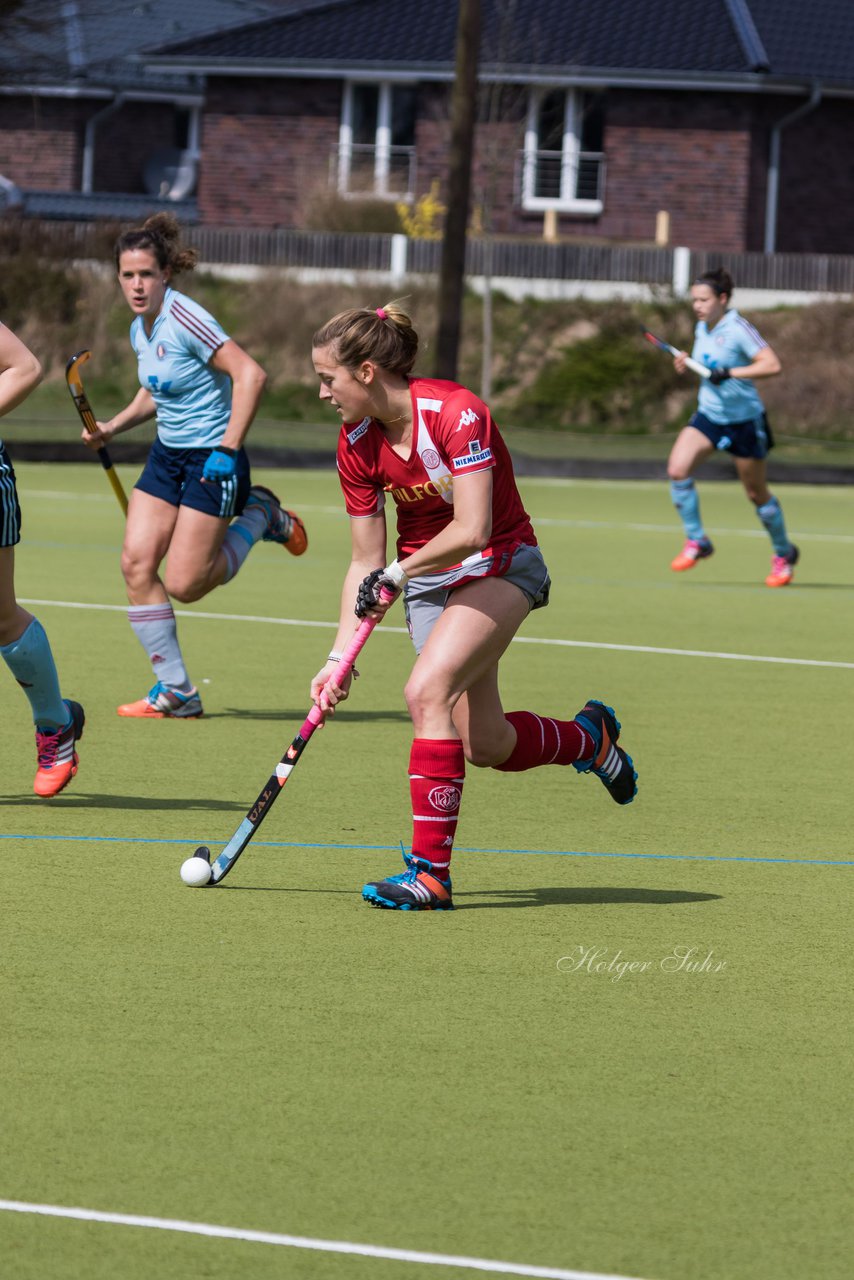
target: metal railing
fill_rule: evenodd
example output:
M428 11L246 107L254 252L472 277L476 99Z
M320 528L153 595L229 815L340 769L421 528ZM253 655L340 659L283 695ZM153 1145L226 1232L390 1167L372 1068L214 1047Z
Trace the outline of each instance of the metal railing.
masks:
M364 144L336 145L329 157L329 185L341 195L365 196L411 200L415 191L416 169L416 149L412 146L386 146Z
M598 152L581 152L573 156L561 151L541 151L521 151L517 157L515 188L517 202L524 207L542 207L552 205L556 208L571 206L575 202L603 202L604 195L605 155Z

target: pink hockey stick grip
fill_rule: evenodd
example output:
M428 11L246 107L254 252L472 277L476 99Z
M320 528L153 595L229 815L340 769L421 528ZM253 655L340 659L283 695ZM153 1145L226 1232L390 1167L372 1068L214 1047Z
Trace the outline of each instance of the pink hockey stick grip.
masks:
M350 673L360 652L380 619L370 617L366 617L362 621L326 684L333 682L339 684ZM326 713L318 705L313 705L299 734L306 740L323 721ZM397 594L382 587L380 595L384 603L391 603Z

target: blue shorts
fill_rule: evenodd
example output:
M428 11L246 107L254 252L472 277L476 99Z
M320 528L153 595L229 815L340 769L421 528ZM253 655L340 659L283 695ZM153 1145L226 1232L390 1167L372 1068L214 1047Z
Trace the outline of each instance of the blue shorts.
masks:
M0 547L10 547L18 544L21 536L21 515L16 486L15 473L5 447L0 442Z
M716 424L699 411L691 417L689 424L707 437L717 450L726 451L737 457L764 459L774 443L767 417L764 413L754 419L726 424Z
M236 456L236 476L228 482L202 482L201 477L205 462L212 450L208 448L175 449L164 445L157 438L151 449L144 469L134 487L176 507L185 506L227 520L241 513L248 497L251 483L249 463L245 452L242 448Z

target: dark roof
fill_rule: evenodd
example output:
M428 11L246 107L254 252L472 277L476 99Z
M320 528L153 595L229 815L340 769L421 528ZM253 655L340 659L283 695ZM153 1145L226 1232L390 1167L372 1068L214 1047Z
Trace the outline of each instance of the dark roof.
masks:
M46 86L72 83L79 87L152 88L152 76L138 57L140 50L155 41L176 40L243 24L265 14L295 7L286 0L141 0L128 4L115 0L87 0L74 5L58 0L26 0L18 6L0 6L0 74L4 83L28 83ZM166 83L173 90L179 87L172 75Z
M749 0L750 7L768 53L771 69L777 75L844 83L854 82L854 1L846 0Z
M854 0L674 0L550 0L483 0L482 75L510 72L523 78L548 70L671 78L680 76L726 78L764 74L803 81L817 79L854 84ZM425 74L453 75L457 1L445 0L315 0L295 12L251 22L241 28L158 46L151 65L238 70L241 64L304 72L312 67L325 71L383 67Z

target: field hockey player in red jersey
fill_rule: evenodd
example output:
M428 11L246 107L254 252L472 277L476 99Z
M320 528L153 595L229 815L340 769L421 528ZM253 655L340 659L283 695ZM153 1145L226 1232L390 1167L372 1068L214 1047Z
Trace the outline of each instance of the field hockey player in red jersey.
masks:
M157 437L130 499L122 557L131 626L152 663L156 683L145 697L117 708L120 716L143 718L195 718L203 715L202 703L184 665L170 596L183 602L197 601L236 575L252 547L261 540L278 543L298 557L308 544L303 523L268 489L253 484L243 443L257 409L267 376L262 369L197 302L174 289L172 281L181 272L194 269L196 250L181 246L179 226L170 213L151 216L141 228L124 233L116 244L115 257L120 287L134 316L129 335L137 357L140 388L132 402L92 433L82 431L84 442L95 450L115 436L157 416ZM163 578L159 566L169 554Z
M82 737L85 720L83 709L77 702L63 699L49 640L40 622L16 602L14 580L14 547L20 540L21 518L14 471L4 446L0 441L0 654L30 702L35 729L38 766L33 786L36 795L47 798L63 790L77 772L78 762L76 743ZM41 368L36 356L7 328L0 323L0 417L20 404L41 379Z
M405 872L364 886L363 897L373 906L407 910L447 909L453 906L450 867L466 764L515 773L554 763L597 775L617 804L630 804L638 790L632 760L618 744L620 725L612 709L596 698L588 701L573 719L503 709L498 688L498 663L529 611L548 604L550 578L517 488L509 454L485 403L457 382L411 376L419 341L408 316L393 302L377 309L353 309L335 316L313 336L313 363L320 380L320 395L342 418L337 459L346 510L350 518L352 557L343 585L339 628L331 654L310 685L313 699L331 707L347 696L350 681L323 689L357 624L354 615L382 616L390 605L379 602L382 587L402 595L417 658L404 691L415 734L408 763L413 823L412 855L404 854ZM387 564L386 493L390 492L397 508L397 557Z

